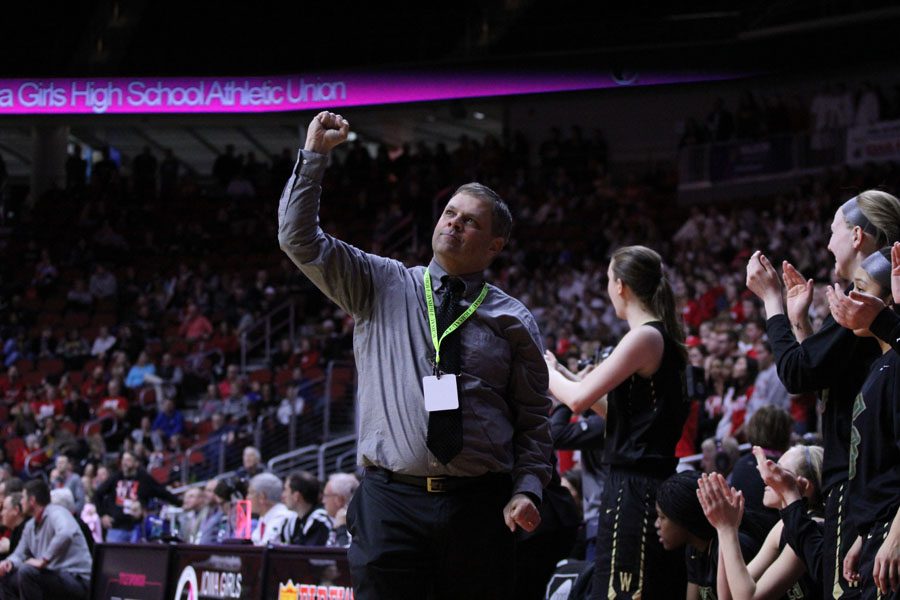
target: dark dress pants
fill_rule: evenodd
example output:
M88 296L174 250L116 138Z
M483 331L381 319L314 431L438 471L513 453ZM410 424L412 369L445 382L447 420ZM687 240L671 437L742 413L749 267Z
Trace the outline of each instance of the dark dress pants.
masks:
M41 569L28 565L23 565L0 579L0 599L5 600L83 600L87 598L89 585L87 581L81 579L69 573L45 569Z
M424 488L391 480L386 473L369 471L365 476L348 509L347 519L352 541L348 554L355 598L359 600L412 600L478 597L502 600L511 596L514 561L514 536L505 525L502 512L511 495L511 484L508 477L498 477L447 493L429 493Z

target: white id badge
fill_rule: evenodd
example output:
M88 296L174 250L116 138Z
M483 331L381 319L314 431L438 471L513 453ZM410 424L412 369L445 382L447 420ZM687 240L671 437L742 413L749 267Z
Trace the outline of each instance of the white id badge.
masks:
M452 374L445 374L438 378L435 376L429 376L423 377L423 384L425 403L425 408L429 412L459 409L459 404L456 375Z

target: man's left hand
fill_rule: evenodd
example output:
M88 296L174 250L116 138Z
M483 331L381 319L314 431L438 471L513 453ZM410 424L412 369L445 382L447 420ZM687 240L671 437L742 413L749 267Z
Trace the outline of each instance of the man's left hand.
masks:
M32 566L38 569L42 569L46 567L47 561L43 559L35 558L30 558L25 561L25 564Z
M503 510L504 519L511 532L515 531L517 525L527 532L532 532L538 527L541 521L540 513L528 496L520 493L513 496Z

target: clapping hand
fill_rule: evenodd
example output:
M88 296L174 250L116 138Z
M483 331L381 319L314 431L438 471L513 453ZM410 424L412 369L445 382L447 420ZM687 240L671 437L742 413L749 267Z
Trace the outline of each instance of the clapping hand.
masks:
M830 311L836 322L844 328L854 330L867 330L876 317L885 307L884 301L872 295L851 290L849 296L844 294L839 285L835 285L826 287L826 294L828 299ZM892 288L894 279L892 275Z
M717 529L737 528L741 521L744 509L744 498L742 492L736 490L728 485L723 476L717 473L703 474L698 482L699 488L697 492L701 506L710 524Z
M786 260L783 263L782 279L786 290L786 300L788 317L792 323L799 323L805 321L808 317L808 313L813 297L813 280L804 278L794 266Z
M545 350L544 355L544 359L550 372L558 370L558 365L559 365L557 357L549 350Z
M751 291L763 301L770 300L777 298L780 302L781 294L781 282L777 273L769 261L760 251L755 251L748 261L746 285Z
M765 484L781 497L786 504L790 504L802 498L803 492L810 484L807 480L792 473L766 457L761 447L753 446L753 453L757 460L757 468Z

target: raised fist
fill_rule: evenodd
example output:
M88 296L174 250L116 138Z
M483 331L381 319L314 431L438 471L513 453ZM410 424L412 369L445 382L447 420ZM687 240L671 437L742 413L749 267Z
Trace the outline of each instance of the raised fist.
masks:
M340 115L326 111L323 111L316 115L312 120L308 128L305 150L322 154L327 154L335 147L347 140L349 132L349 123Z

